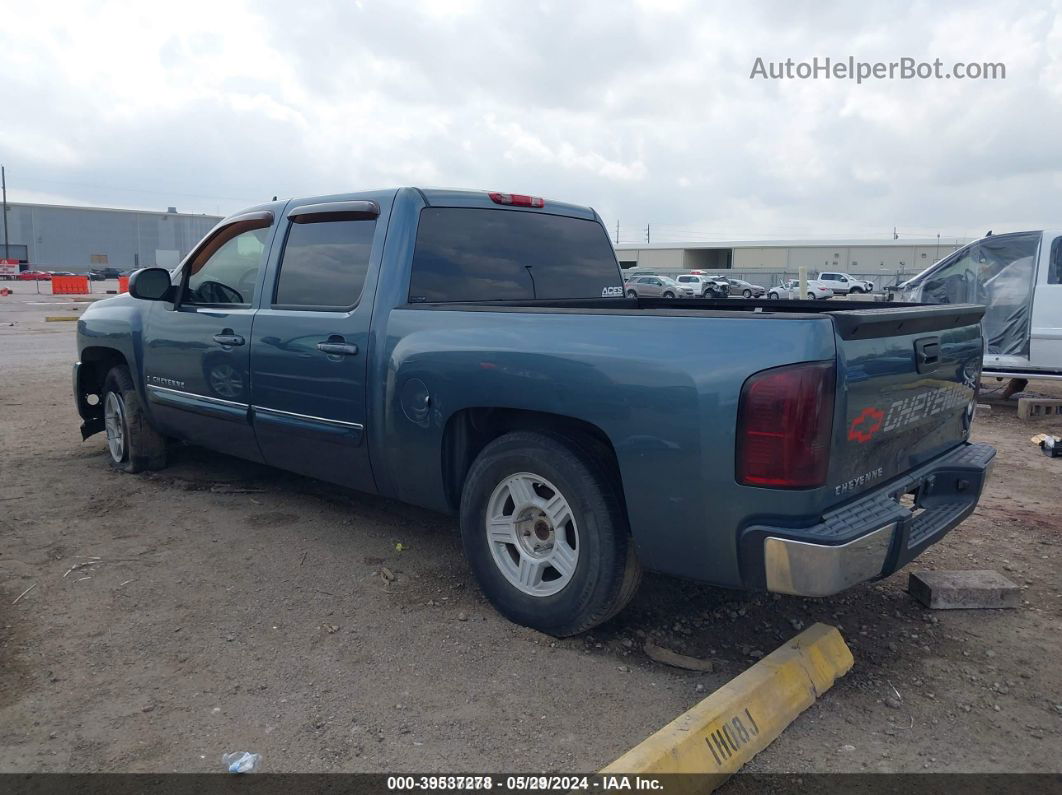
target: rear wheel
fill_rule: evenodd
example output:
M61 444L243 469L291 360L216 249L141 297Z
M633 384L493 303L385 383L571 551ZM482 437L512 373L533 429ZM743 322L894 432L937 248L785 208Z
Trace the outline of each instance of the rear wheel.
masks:
M810 292L807 295L807 299L810 300L816 300L816 296L814 293Z
M520 431L507 434L486 445L471 467L462 494L460 517L463 546L477 583L493 606L509 620L558 636L575 635L605 621L620 611L632 597L641 578L615 477L601 462L601 456L578 437L561 437L546 433Z
M768 298L772 300L778 300L780 296L777 292L772 291L768 294Z
M637 293L633 290L628 290L626 294L628 298L637 298Z
M122 365L111 369L105 378L102 397L108 453L112 466L127 472L134 473L149 469L162 469L166 463L166 447L165 438L151 427L149 423L127 367Z
M743 297L747 299L752 297L752 292L749 288L745 288L742 293Z

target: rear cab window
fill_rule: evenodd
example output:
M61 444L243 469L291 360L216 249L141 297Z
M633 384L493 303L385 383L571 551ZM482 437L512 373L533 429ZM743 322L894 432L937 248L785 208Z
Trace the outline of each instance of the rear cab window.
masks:
M306 220L295 220L290 224L281 256L272 305L274 309L292 309L334 311L350 310L359 302L367 275L376 223L376 218L351 219L328 216L312 216Z
M428 207L422 210L417 233L408 298L410 303L434 303L502 300L561 299L623 297L623 279L612 247L603 227L596 221L543 213L495 209L447 208Z

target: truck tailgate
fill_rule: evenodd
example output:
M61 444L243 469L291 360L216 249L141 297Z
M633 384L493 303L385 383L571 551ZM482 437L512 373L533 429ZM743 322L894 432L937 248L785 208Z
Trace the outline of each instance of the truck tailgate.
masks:
M835 428L830 467L835 496L852 496L908 471L960 444L968 438L980 378L983 350L980 322L984 308L973 304L844 310L833 314L838 354L836 417L844 423Z

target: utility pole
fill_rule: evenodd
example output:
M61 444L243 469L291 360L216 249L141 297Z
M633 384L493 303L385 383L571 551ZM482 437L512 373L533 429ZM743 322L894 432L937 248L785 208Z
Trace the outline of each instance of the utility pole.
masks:
M650 224L647 224L646 233L646 243L649 244L650 242Z
M616 227L615 242L617 246L619 243L619 232L620 226L619 221L617 218Z
M0 165L0 185L2 185L2 206L3 218L4 240L4 260L9 259L8 218L8 211L6 195L6 172L4 167Z

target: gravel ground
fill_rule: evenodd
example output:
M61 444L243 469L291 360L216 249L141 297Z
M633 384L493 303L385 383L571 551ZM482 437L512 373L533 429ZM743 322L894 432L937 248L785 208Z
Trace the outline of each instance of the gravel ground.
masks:
M1027 438L1043 430L1062 435L1062 422L1019 423L1012 404L999 403L975 424L975 437L1000 449L994 480L976 514L907 570L839 597L816 600L738 593L650 576L629 609L589 635L558 641L497 617L480 595L462 561L452 519L189 447L178 448L167 471L137 477L110 470L100 436L80 442L68 370L74 354L73 323L44 323L44 315L72 311L21 291L0 304L0 771L218 771L222 751L257 750L270 771L592 771L606 764L812 621L838 624L855 653L856 667L748 767L758 771L1062 771L1062 591L1058 486L1062 461L1043 458ZM1007 611L928 611L906 595L907 572L915 568L994 568L1023 587L1023 607ZM641 650L646 639L680 652L716 660L716 673L692 673L654 664Z

